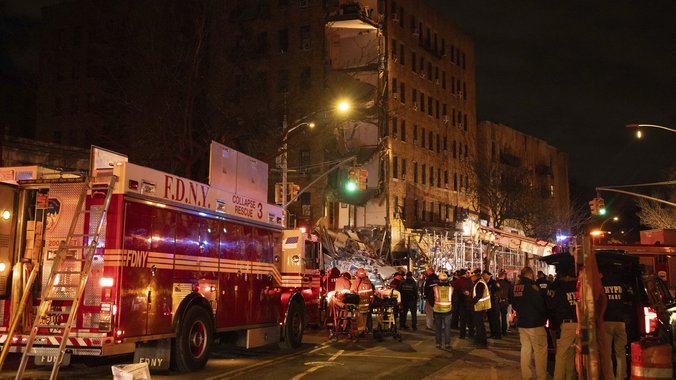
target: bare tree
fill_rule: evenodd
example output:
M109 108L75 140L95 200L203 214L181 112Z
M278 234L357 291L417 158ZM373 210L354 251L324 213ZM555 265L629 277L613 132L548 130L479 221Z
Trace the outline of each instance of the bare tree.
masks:
M639 208L638 215L643 225L656 229L676 229L676 207L671 206L642 198L639 198L636 203ZM672 202L676 202L676 185L666 185L655 189L651 194L654 197ZM669 181L676 180L676 165L666 170L666 179Z

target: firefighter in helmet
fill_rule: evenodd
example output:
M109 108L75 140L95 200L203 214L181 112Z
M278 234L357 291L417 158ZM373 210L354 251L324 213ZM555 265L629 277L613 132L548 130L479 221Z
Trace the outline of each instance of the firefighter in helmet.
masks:
M351 290L359 295L360 299L358 316L357 321L357 328L358 332L362 333L366 331L368 326L367 325L371 318L370 307L372 299L374 287L368 277L366 270L363 268L359 268L356 274L356 278L352 284Z

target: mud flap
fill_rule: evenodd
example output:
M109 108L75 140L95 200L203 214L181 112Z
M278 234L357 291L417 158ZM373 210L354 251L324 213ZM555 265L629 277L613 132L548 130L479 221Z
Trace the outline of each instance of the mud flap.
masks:
M137 343L136 349L134 355L134 363L148 363L149 371L161 371L170 369L171 345L171 339L162 339L157 341L142 343Z

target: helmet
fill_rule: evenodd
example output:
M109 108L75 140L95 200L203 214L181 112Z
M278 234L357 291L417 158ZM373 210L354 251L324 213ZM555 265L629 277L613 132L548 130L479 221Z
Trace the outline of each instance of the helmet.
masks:
M443 270L438 276L439 280L442 281L446 281L448 280L448 276L445 271L444 273Z
M342 277L349 280L351 279L351 274L348 272L344 272L341 274L341 278Z
M359 268L356 273L356 277L361 278L367 277L367 273L365 269L363 268Z

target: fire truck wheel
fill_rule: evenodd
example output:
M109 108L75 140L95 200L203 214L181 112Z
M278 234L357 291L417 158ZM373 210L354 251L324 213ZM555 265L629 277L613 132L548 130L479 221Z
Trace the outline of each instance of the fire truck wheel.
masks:
M209 357L211 347L213 332L210 316L207 310L202 307L197 306L193 306L185 313L185 317L177 334L174 345L174 363L177 370L181 372L187 372L196 370L204 367Z
M297 348L301 346L305 324L305 320L302 305L298 302L292 302L289 306L287 312L286 323L284 327L284 346L287 348Z

